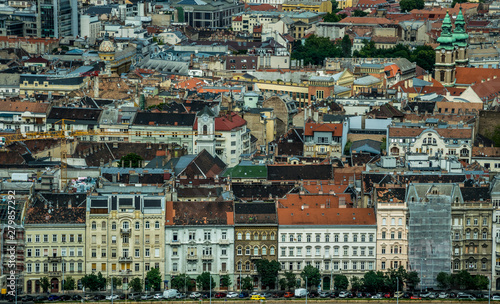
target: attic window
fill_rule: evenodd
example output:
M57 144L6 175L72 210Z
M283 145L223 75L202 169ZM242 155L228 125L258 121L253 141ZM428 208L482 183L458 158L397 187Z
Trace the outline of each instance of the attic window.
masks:
M293 213L291 213L291 216L293 216Z
M322 213L322 216L324 216L324 213Z
M339 216L339 213L336 214Z
M309 213L307 213L307 216L309 216Z

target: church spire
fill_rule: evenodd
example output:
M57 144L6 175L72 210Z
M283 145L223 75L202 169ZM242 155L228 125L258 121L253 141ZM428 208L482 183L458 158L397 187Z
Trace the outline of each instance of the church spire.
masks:
M465 30L465 21L462 13L462 9L460 7L460 10L455 22L455 28L453 32L453 36L455 39L454 45L460 47L466 47L467 45L467 41L469 37Z
M453 35L451 30L452 28L451 20L448 11L442 23L442 29L441 34L437 41L440 45L435 49L438 49L453 50L454 46L455 38Z

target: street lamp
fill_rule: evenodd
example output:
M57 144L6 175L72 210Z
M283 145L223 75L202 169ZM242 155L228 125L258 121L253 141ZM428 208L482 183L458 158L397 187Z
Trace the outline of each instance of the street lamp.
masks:
M211 277L211 273L209 273L209 285L210 283L209 298L210 304L211 304L211 291L212 287L211 282L212 278Z
M399 277L397 277L397 304L399 304Z
M306 275L305 279L306 283L306 287L305 285L306 289L306 293L305 304L307 304L308 298L308 292L307 285L308 287L307 280L308 282L307 277Z
M333 257L331 260L330 266L331 270L330 285L330 289L333 293Z

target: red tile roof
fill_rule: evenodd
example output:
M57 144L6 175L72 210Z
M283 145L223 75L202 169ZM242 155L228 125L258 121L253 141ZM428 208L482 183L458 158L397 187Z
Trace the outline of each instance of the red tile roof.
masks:
M500 79L495 79L493 80L488 81L481 83L477 83L475 84L471 87L478 96L479 97L484 101L489 101L496 97L500 96Z
M242 16L237 16L233 18L233 21L242 21Z
M5 112L20 112L43 113L47 113L47 111L50 105L49 103L32 102L10 101L0 101L0 111Z
M441 137L448 138L455 138L472 139L472 129L452 128L447 128L445 129L434 129ZM389 137L416 137L426 130L429 128L414 128L408 127L410 128L400 127L389 127Z
M237 113L233 112L229 115L230 114L220 116L215 118L215 130L218 131L230 131L237 128L244 126L247 122L240 116ZM193 128L195 130L197 130L197 120L195 120Z
M334 137L341 137L342 135L342 124L340 123L325 123L321 124L317 123L306 123L305 132L305 136L313 136L315 131L316 132L332 132Z
M279 225L327 225L331 226L342 225L376 225L376 219L374 209L370 208L306 208L302 210L299 208L278 208L278 217Z
M482 81L486 81L498 78L500 78L500 69L488 68L478 68L460 67L456 67L456 84L469 84L469 85L482 83Z
M24 61L26 63L47 63L50 61L46 59L45 59L42 57L33 57L29 59Z
M393 24L394 22L386 18L370 17L346 17L339 22L341 23L345 23L364 24Z

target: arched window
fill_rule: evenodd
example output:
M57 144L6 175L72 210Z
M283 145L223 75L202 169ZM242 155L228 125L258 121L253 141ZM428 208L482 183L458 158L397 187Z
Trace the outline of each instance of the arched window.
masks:
M238 233L237 234L237 240L242 240L242 233L240 232Z
M250 262L247 261L245 265L245 269L246 271L250 271Z
M250 246L247 246L245 249L245 255L250 255Z
M263 232L265 233L262 233L262 240L267 240L267 233Z
M427 143L427 139L425 137L423 140L423 144L426 144Z
M160 225L159 221L156 221L155 224L155 229L159 229L160 227Z
M262 251L261 249L262 253L263 257L265 255L267 255L267 248L266 247L262 247Z
M112 222L111 230L112 228L112 230L116 230L116 222Z
M273 231L270 235L270 240L275 240L275 234Z
M238 271L241 271L242 269L242 262L240 262L242 261L238 262L238 266L237 267Z
M250 240L251 238L251 236L250 232L247 232L246 235L246 240Z
M446 60L446 58L445 54L442 54L441 57L441 61L443 64Z
M130 226L129 222L128 221L124 221L122 224L122 228L124 229L128 229Z
M436 144L437 142L435 138L433 138L433 144Z
M259 238L258 234L256 231L254 234L254 240L258 240Z
M150 228L150 223L151 222L147 221L145 223L145 228L148 229Z
M441 81L445 81L445 71L440 71L440 79Z
M102 221L101 225L101 229L104 229L102 230L106 229L106 222L104 221Z
M207 125L203 125L203 135L207 135L208 133L208 129Z
M253 254L254 256L258 256L259 254L259 249L256 245L254 248L254 253Z
M96 228L96 223L94 220L91 224L92 230L95 230Z
M238 246L237 249L237 255L242 255L242 248L243 250L242 246Z
M135 229L138 230L140 229L140 224L137 220L135 223Z
M275 247L270 247L270 255L275 255Z

